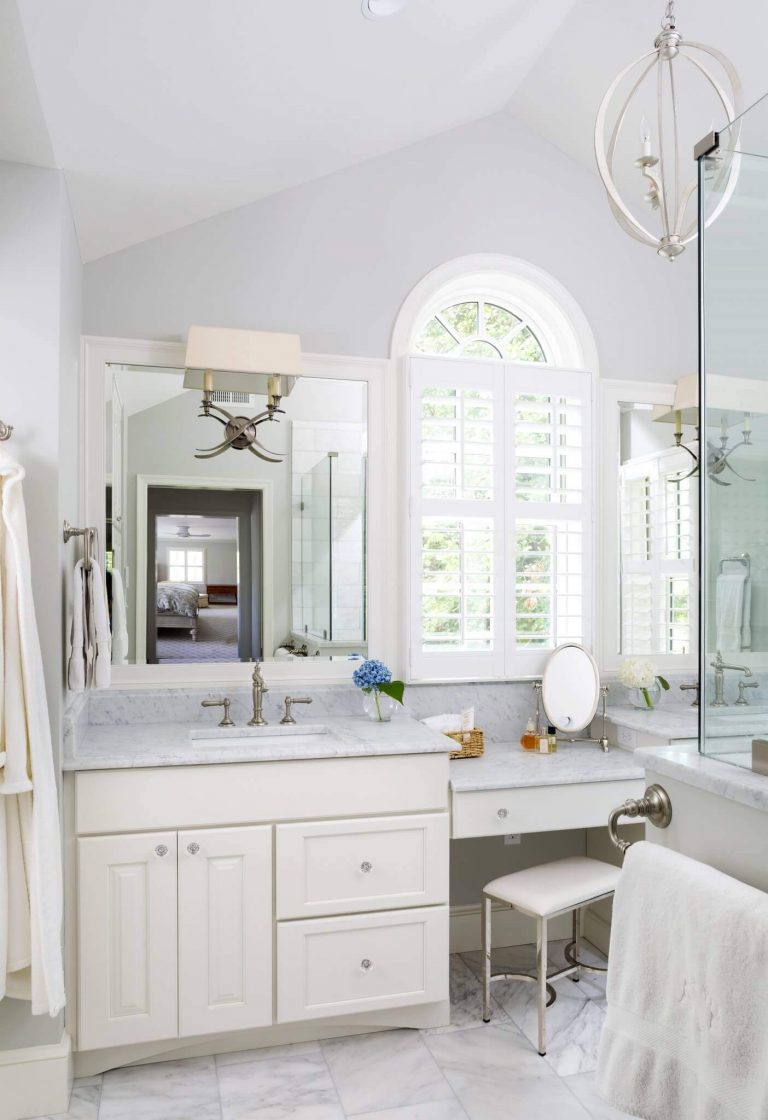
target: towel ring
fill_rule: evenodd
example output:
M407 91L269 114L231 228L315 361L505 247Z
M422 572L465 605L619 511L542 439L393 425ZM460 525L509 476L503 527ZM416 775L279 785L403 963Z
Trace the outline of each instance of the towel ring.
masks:
M608 825L609 837L614 846L624 854L633 842L620 837L618 831L619 819L623 816L634 818L643 817L657 828L667 828L672 821L672 805L668 794L664 788L655 783L646 788L644 796L638 799L628 799L609 813Z

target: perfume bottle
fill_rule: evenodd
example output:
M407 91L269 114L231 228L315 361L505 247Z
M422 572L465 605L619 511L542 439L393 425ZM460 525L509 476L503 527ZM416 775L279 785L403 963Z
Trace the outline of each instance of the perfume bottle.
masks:
M529 718L524 732L520 740L521 747L525 750L536 750L538 746L538 737L535 731L533 719Z

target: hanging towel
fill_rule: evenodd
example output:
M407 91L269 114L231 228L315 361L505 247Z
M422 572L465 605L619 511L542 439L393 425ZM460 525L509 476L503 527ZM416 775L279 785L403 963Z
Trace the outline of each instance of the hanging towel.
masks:
M742 650L742 629L744 621L745 587L747 580L746 571L731 573L722 573L718 576L716 588L716 613L717 647L724 653Z
M107 599L100 567L94 559L87 569L82 559L75 564L73 579L73 597L71 635L71 649L67 676L69 689L76 692L91 688L101 689L110 687L111 679L111 640Z
M748 574L744 584L742 615L741 640L741 650L752 650L751 616L752 612L752 579Z
M607 989L608 1011L600 1045L597 1076L598 1092L615 1108L649 1120L766 1120L768 1107L768 895L696 861L654 843L639 842L629 849L614 900Z
M31 1000L31 1013L57 1015L65 1003L61 941L62 907L62 872L57 791L41 654L32 596L26 520L22 491L23 469L6 457L5 449L0 451L0 750L4 756L0 765L0 1000L6 995Z
M112 664L126 664L128 656L128 646L127 611L124 584L120 571L114 567L111 573L112 613L112 652L111 656Z

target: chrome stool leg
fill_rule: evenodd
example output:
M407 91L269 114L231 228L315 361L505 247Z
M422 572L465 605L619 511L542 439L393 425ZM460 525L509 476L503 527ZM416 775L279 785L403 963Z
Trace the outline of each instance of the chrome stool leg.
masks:
M541 1056L546 1055L546 1025L545 1021L547 1002L547 918L539 918L537 922L537 975L536 979L537 989L538 1029L538 1051Z
M483 900L482 927L482 942L483 964L482 970L483 1006L482 1016L485 1023L489 1022L491 1018L491 1003L490 996L491 974L491 955L492 935L491 931L492 911L492 901L490 897L484 895Z
M573 960L577 962L580 960L581 930L581 910L578 908L573 911L572 918L572 943ZM569 978L574 982L579 982L581 975L581 966L577 966L576 973Z

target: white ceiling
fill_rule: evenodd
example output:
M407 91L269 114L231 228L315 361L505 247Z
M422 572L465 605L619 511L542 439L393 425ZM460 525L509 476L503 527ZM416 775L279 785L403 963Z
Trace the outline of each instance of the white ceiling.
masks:
M89 260L509 107L510 111L579 161L592 168L592 126L600 96L619 66L651 46L663 9L663 0L412 0L404 12L377 22L362 18L359 0L171 0L0 0L0 157L64 168L84 259ZM768 7L763 0L677 0L678 25L686 37L720 45L741 69L747 105L765 92L764 44L768 39Z
M202 515L178 515L158 516L156 520L158 537L164 540L180 540L183 547L195 547L196 543L202 541L197 547L204 547L206 540L237 542L237 517L214 517ZM178 529L182 526L187 526L192 536L179 538ZM205 537L197 536L206 533Z

